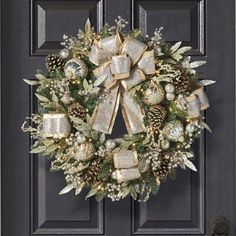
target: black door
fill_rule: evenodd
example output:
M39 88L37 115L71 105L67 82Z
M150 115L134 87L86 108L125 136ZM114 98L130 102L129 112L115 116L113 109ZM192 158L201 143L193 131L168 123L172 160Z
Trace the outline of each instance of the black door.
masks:
M235 116L235 14L234 0L74 0L2 0L2 26L1 43L2 62L1 66L2 100L2 236L52 235L56 234L67 235L87 235L126 236L135 234L144 235L212 235L212 224L219 235L226 235L227 228L223 221L220 217L218 223L211 220L216 216L223 215L230 224L229 235L236 236L235 223ZM82 28L88 16L98 30L106 22L112 23L119 14L130 22L129 28L137 27L141 28L145 34L151 34L157 27L164 26L164 38L168 41L183 41L185 45L191 45L193 49L190 54L197 59L203 59L208 61L207 65L203 67L204 78L218 81L206 91L211 99L211 108L207 110L206 118L207 122L214 131L212 134L205 133L197 144L196 149L198 173L178 170L176 181L170 180L166 183L162 184L160 193L145 203L140 204L128 198L117 203L106 200L98 203L93 199L84 201L85 193L76 197L72 193L58 197L58 192L63 188L65 183L62 174L49 173L49 164L46 158L28 155L30 142L29 138L21 132L20 128L25 116L36 109L36 103L32 98L33 91L29 90L22 80L33 78L36 69L43 68L45 55L52 53L59 49L63 33L69 34L76 34L78 28Z

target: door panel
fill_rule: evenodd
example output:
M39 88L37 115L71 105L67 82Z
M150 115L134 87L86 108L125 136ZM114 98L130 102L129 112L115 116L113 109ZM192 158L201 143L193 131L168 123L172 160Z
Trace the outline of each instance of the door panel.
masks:
M235 48L234 35L234 1L206 0L30 0L3 0L2 5L2 164L2 236L53 235L57 234L68 235L89 235L126 236L135 234L144 235L210 235L210 220L216 215L221 214L231 221L230 235L235 235L235 176L234 133L235 125L234 52ZM96 29L100 29L105 21L112 24L118 14L130 21L129 28L141 28L144 34L152 35L155 28L164 27L163 37L169 42L183 41L183 45L189 45L193 48L190 54L196 59L207 60L208 64L201 69L204 78L216 80L217 84L206 90L212 106L205 115L207 122L214 131L212 135L204 132L199 141L195 143L197 173L187 171L177 170L177 180L169 180L162 184L159 194L151 199L146 203L139 203L129 199L114 203L107 199L98 203L94 199L84 200L86 192L77 197L72 193L58 197L58 192L64 187L65 181L62 173L50 173L50 162L43 157L28 154L30 143L29 138L21 132L20 128L25 116L37 111L37 103L33 96L34 91L29 89L21 80L33 78L35 71L40 68L45 68L45 55L57 52L61 47L60 43L63 34L73 35L77 33L78 28L83 28L85 22L88 17ZM115 124L114 137L126 130L120 115Z

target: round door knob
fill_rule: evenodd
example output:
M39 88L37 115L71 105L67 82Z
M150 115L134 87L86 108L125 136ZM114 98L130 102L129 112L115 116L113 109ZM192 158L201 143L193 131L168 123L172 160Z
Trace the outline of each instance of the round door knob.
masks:
M225 217L221 216L217 216L212 220L211 227L212 235L215 236L222 235L222 236L226 235L225 236L229 234L229 222Z

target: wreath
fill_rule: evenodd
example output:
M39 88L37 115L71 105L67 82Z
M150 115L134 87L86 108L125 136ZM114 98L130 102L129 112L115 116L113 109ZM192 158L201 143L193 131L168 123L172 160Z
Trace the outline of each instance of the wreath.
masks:
M46 57L46 64L48 72L44 73L37 71L36 76L37 80L24 80L28 85L38 85L35 95L38 99L40 108L38 114L33 114L22 124L22 130L29 133L34 141L30 153L41 153L51 159L51 171L63 171L67 185L58 194L64 194L74 189L77 196L83 188L90 187L86 198L93 196L99 201L106 196L115 201L122 199L129 195L135 200L146 201L150 195L158 192L161 182L166 180L168 176L174 177L177 167L196 169L192 161L194 156L191 149L194 138L198 138L203 128L210 130L204 120L202 111L209 107L208 100L203 87L215 82L210 80L199 80L195 68L204 64L205 61L190 61L191 57L184 54L192 48L187 46L181 47L181 41L171 45L162 40L162 28L156 30L151 38L142 35L141 30L137 29L125 32L127 22L119 16L114 26L104 25L100 32L96 33L88 20L85 25L85 31L79 30L76 37L63 36L63 48L57 55L50 55ZM121 109L123 119L128 133L120 137L110 138L119 108Z

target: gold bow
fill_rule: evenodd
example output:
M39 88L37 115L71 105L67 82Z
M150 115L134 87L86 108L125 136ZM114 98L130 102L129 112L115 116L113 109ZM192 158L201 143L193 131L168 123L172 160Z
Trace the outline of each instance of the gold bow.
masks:
M145 131L145 127L143 123L143 110L133 99L128 93L129 90L145 80L147 75L155 74L155 69L154 50L147 51L147 45L133 38L127 37L122 41L120 34L117 34L95 42L91 48L91 51L89 55L89 60L94 64L98 66L93 72L97 79L95 82L95 86L103 86L109 90L109 94L106 100L97 105L92 116L92 125L93 129L106 133L111 134L118 110L119 104L121 101L122 112L126 127L130 134L140 133Z

